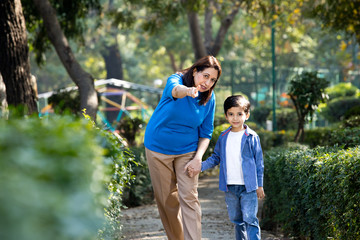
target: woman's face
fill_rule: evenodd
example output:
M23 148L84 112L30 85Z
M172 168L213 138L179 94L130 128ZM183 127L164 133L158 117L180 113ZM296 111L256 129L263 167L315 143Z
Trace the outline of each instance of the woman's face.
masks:
M194 79L195 87L198 87L198 91L201 92L205 92L207 91L213 86L217 79L218 75L218 71L214 68L207 68L202 71L199 71L199 72L195 69L194 68L193 75Z

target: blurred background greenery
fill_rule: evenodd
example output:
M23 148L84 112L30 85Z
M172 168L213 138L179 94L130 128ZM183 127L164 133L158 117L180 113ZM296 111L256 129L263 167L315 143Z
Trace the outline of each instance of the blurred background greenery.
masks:
M55 10L56 17L80 66L95 79L100 111L94 121L81 119L80 96L73 79L59 59L56 47L49 39L47 30L35 4L36 0L21 0L26 26L31 72L37 81L39 116L18 116L13 109L9 110L0 109L0 144L0 239L117 239L121 237L121 209L153 202L152 188L144 152L143 139L146 124L157 104L168 76L177 71L188 67L202 54L215 54L222 64L223 73L215 89L216 101L215 130L204 159L211 154L220 133L228 127L223 111L223 100L231 94L244 94L252 104L250 118L247 124L259 134L265 155L265 179L267 196L263 228L275 231L279 229L289 236L312 239L355 239L360 235L358 207L360 203L358 172L359 167L360 105L359 42L360 27L358 1L302 0L276 0L272 1L252 0L234 1L230 0L188 1L79 0L47 1ZM115 88L119 95L111 99L105 90L114 91L114 86L96 84L104 79L117 79L151 88L152 92L134 88ZM297 92L297 97L304 99L300 107L307 114L301 115L291 96L295 80L311 89L320 88L313 94ZM351 188L338 189L335 205L340 209L343 202L349 203L342 212L334 211L326 203L337 183L343 186L351 183ZM301 139L294 143L302 119L305 132ZM111 119L104 109L117 106ZM313 210L314 204L327 206L324 211ZM217 174L218 168L201 174ZM5 0L0 5L0 12L5 4L13 1ZM275 115L276 131L271 131ZM324 192L319 184L331 190ZM110 106L109 100L117 102ZM272 42L275 48L272 56ZM315 73L311 78L306 74Z

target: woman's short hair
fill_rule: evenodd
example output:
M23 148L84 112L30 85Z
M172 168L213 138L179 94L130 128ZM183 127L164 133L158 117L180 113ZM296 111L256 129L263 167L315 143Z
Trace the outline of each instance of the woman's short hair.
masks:
M215 82L211 88L207 91L199 94L200 98L200 102L199 103L200 105L204 105L208 102L211 97L213 90L216 85L217 82L221 75L222 71L222 69L220 63L214 56L208 55L198 60L189 68L185 69L179 72L183 73L183 84L188 87L195 87L193 72L196 68L196 71L200 72L207 68L213 68L218 71L218 75Z

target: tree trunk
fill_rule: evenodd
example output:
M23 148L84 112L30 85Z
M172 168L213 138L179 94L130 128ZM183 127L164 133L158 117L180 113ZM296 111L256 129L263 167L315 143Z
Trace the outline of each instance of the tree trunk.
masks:
M208 4L205 10L205 19L204 23L205 29L204 33L205 45L207 52L212 48L213 42L213 38L212 21L214 9L214 1L212 0L208 0Z
M111 35L107 37L113 38L114 42L109 43L104 39L102 39L102 43L105 47L105 49L101 51L101 54L104 59L107 73L107 79L113 78L118 79L123 79L123 72L122 59L118 45L117 36L117 32L118 32L112 25L108 34L110 34ZM115 11L114 6L114 2L113 0L109 0L108 4L108 12L113 11Z
M192 11L188 11L187 13L190 32L192 42L192 46L195 54L195 58L196 60L201 58L207 55L203 40L202 40L200 27L198 19L196 12Z
M2 75L3 81L6 87L6 97L8 105L19 106L24 105L28 114L37 113L36 95L31 84L31 80L29 54L29 50L27 40L27 35L24 16L22 10L21 0L2 0L0 3L0 60L0 74Z
M302 141L301 142L304 140L304 129L305 121L301 120L299 120L297 133L296 134L294 140L296 142Z
M212 35L213 30L212 25L212 20L214 8L214 0L209 0L207 8L205 10L205 19L204 23L205 29L204 35L205 41L201 37L201 32L197 15L197 13L191 10L187 10L187 14L190 31L192 42L193 49L195 54L195 58L198 59L204 56L209 55L217 56L220 51L229 28L232 24L241 7L243 0L239 0L234 3L232 12L228 15L221 21L221 25L217 33L217 35L214 42Z
M173 71L174 72L178 72L176 71L182 70L177 67L175 57L173 53L169 51L166 52L168 53L170 60L171 64Z
M217 35L210 51L208 50L212 55L217 56L217 55L220 51L224 41L226 34L228 31L233 22L235 17L239 11L240 10L241 2L243 1L236 1L234 4L232 12L221 21L221 25L218 31Z
M101 53L105 61L105 64L107 72L107 79L113 78L118 79L123 79L123 75L122 60L119 49L117 43L112 44L114 45L106 46L104 51Z
M98 105L98 101L97 94L94 87L94 79L89 73L85 72L77 61L70 47L66 37L63 32L57 19L55 11L48 0L33 0L34 5L39 12L43 20L49 39L55 48L58 55L64 66L71 78L79 88L80 98L80 104L81 110L86 109L86 113L93 119L95 119Z

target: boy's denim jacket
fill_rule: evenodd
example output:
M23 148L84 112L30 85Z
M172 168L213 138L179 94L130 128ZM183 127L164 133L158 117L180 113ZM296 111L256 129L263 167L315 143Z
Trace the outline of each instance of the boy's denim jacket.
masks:
M245 132L242 138L241 145L242 167L243 172L246 191L249 192L256 190L258 187L263 187L264 164L263 159L263 155L259 137L255 131L251 130L248 126L244 124ZM227 192L227 177L226 154L226 144L228 135L231 130L231 126L229 128L221 133L218 139L215 147L214 152L208 159L202 162L201 171L214 167L220 163L219 184L219 189L222 191Z

